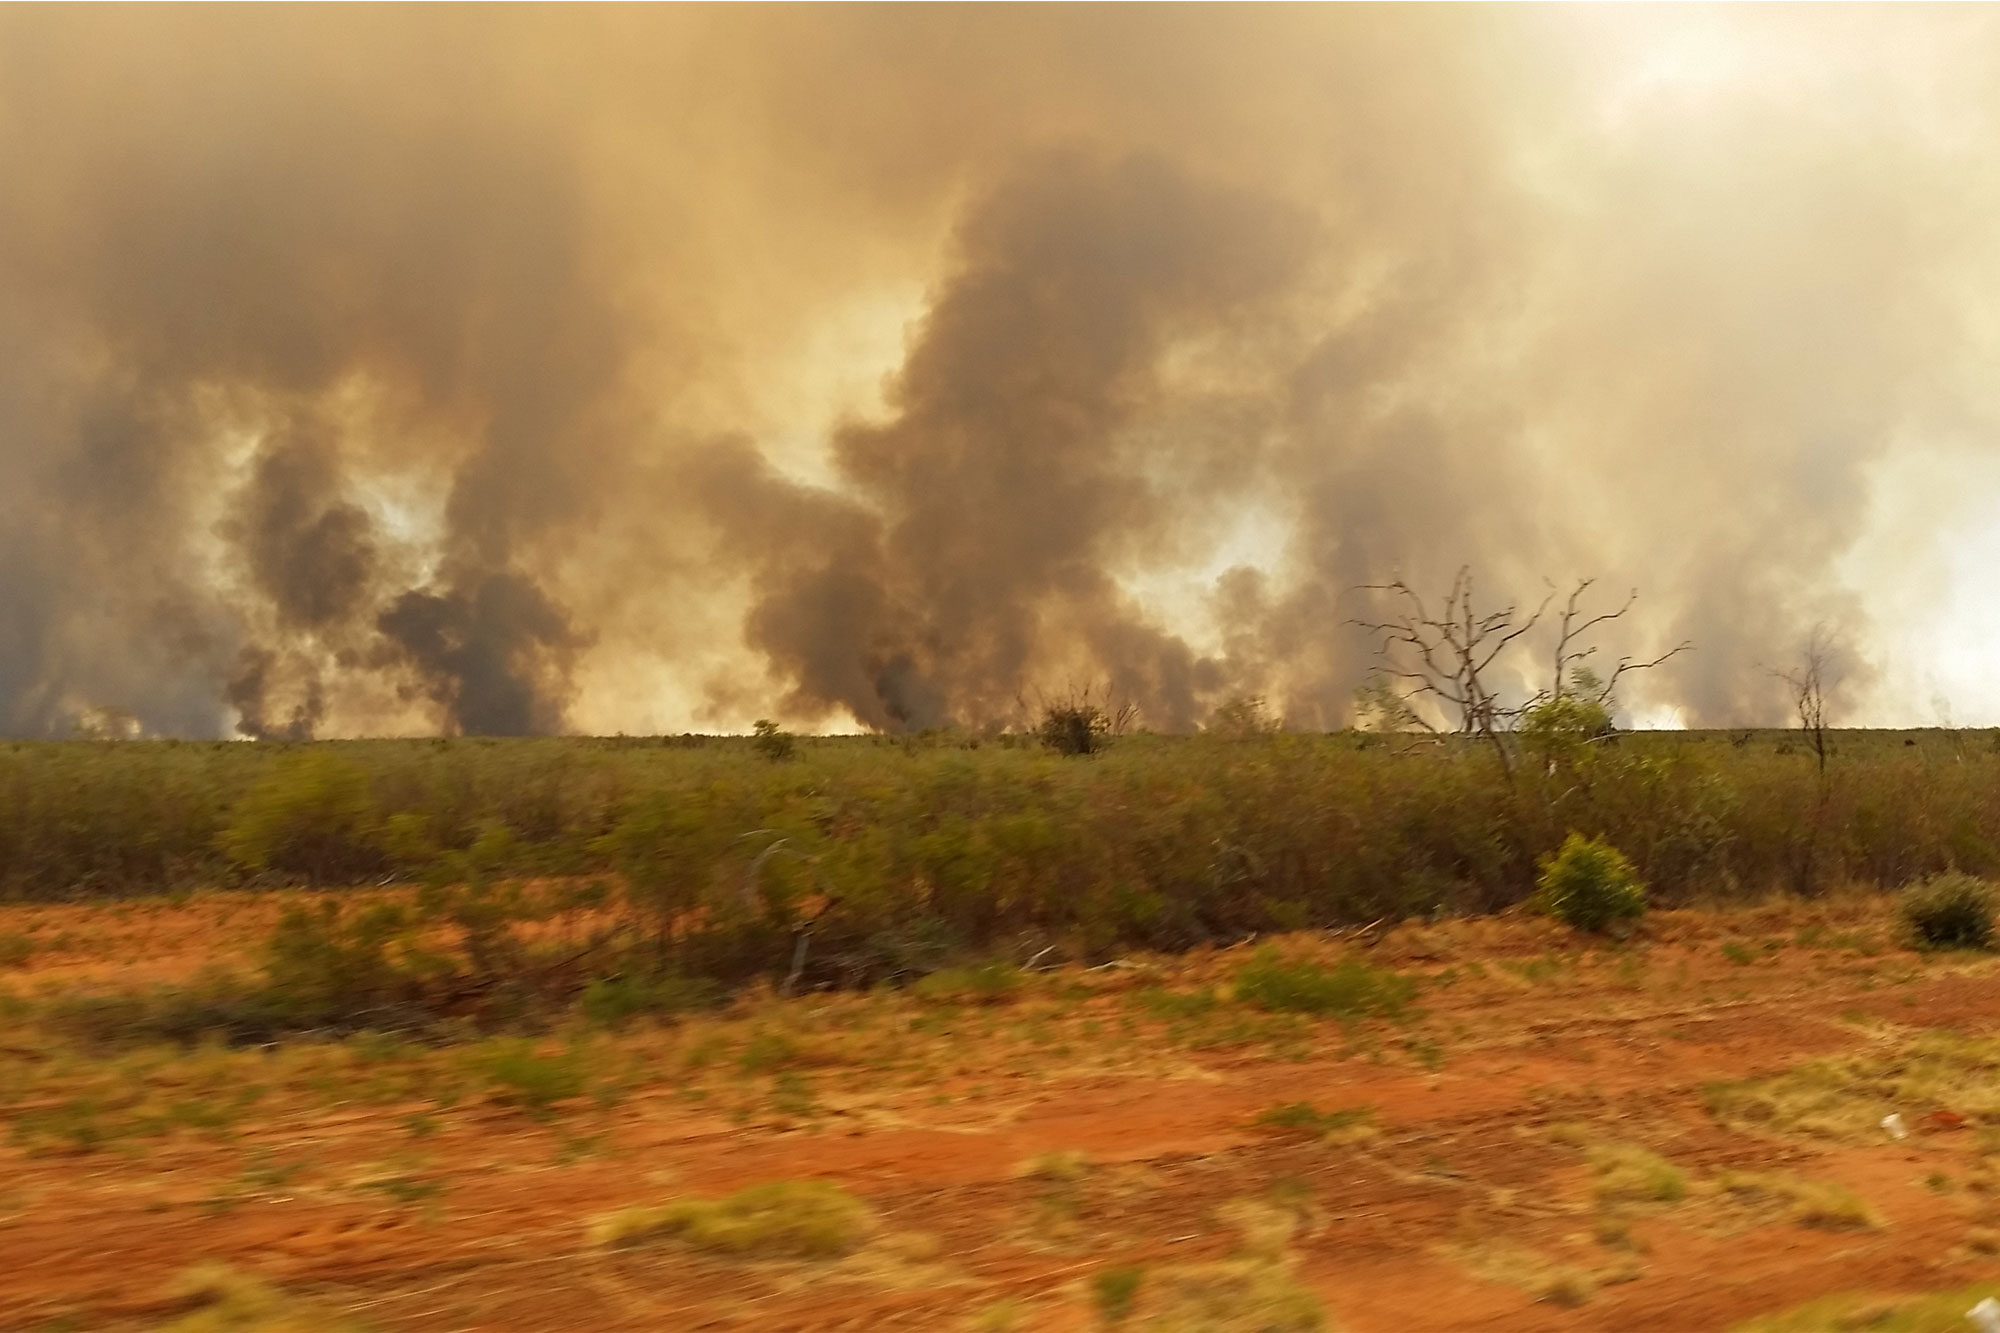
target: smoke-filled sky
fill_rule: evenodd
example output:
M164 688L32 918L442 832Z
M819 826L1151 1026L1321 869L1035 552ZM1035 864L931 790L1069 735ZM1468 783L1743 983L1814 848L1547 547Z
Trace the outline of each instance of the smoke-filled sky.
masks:
M1838 647L1840 720L1900 725L2000 723L2000 13L1983 7L1280 7L92 8L0 9L0 734L43 737L121 711L151 734L214 736L738 730L760 716L826 730L992 724L1083 683L1137 703L1153 727L1190 729L1228 697L1258 694L1299 726L1341 726L1370 664L1365 584L1399 577L1440 594L1462 565L1497 599L1596 576L1607 608L1636 586L1639 603L1601 638L1607 655L1696 647L1620 691L1629 718L1659 724L1782 723L1785 669L1818 626Z

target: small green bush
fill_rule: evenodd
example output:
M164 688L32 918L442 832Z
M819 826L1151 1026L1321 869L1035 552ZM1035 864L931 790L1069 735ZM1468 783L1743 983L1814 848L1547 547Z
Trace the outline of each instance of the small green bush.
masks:
M1357 960L1348 960L1330 968L1311 963L1286 963L1269 947L1260 949L1235 977L1235 996L1247 1003L1273 1012L1294 1012L1350 1020L1368 1017L1398 1018L1404 1013L1417 991L1417 982L1387 969L1373 968Z
M400 904L379 903L357 909L329 899L314 910L299 906L288 908L266 943L264 971L269 1006L291 1018L296 1026L341 1026L379 1007L410 998L421 980L405 947L413 921Z
M1925 949L1991 949L1996 896L1990 883L1960 872L1949 872L1923 880L1904 889L1899 898L1899 913L1913 943Z
M738 1067L744 1074L757 1075L787 1068L798 1062L801 1054L798 1044L783 1032L760 1030L753 1035L738 1057Z
M796 751L796 737L783 731L776 722L766 719L759 719L754 724L753 746L760 755L773 762L781 762L793 758Z
M640 972L629 972L594 980L587 985L581 997L580 1008L586 1020L597 1026L619 1028L636 1017L669 1015L707 1006L718 1000L718 988L711 982L674 973L651 974Z
M1091 1280L1092 1296L1102 1322L1109 1327L1123 1323L1133 1311L1145 1274L1144 1268L1133 1264L1100 1270Z
M1540 910L1579 930L1602 931L1616 923L1640 918L1646 910L1644 889L1629 861L1615 847L1572 831L1557 854L1544 862L1535 901Z
M537 1115L546 1114L556 1103L583 1095L589 1083L582 1052L573 1048L551 1056L538 1053L533 1042L526 1039L496 1039L474 1054L474 1067L488 1079L498 1099L524 1108Z

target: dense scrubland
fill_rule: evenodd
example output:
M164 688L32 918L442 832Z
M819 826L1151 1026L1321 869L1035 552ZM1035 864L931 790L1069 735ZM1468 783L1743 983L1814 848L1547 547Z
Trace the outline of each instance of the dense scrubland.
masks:
M1840 732L1823 769L1796 732L1645 732L1526 756L1512 777L1470 740L1435 743L1360 733L1242 738L1131 736L1083 759L1054 754L1030 736L795 738L458 739L305 743L17 743L0 748L0 890L12 901L143 895L207 886L333 885L422 880L469 853L501 877L612 874L651 854L671 854L693 892L740 879L754 866L773 886L832 894L851 910L936 919L970 944L1010 929L1112 931L1111 940L1172 946L1254 929L1499 908L1531 892L1540 860L1574 829L1621 847L1665 901L1904 880L1939 869L2000 870L2000 732Z
M1371 734L1125 737L1086 756L1063 755L1030 736L440 740L300 744L21 743L0 751L0 883L15 901L182 892L207 886L415 886L421 892L295 912L272 938L273 961L304 1023L367 999L382 1007L535 989L543 1000L573 999L594 984L601 1003L642 1006L765 976L789 989L906 979L975 960L1096 962L1127 950L1175 951L1262 933L1497 911L1530 897L1546 860L1573 833L1622 851L1657 905L1821 891L1836 885L1896 886L1949 868L1981 875L2000 869L2000 739L1987 732L1838 733L1824 762L1796 732L1695 732L1523 740L1505 768L1486 745Z

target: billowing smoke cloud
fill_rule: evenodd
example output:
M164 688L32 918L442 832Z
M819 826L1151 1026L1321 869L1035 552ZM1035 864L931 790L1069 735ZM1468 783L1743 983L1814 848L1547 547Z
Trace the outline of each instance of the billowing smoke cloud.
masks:
M552 691L550 681L566 681L568 658L579 643L563 615L533 583L513 574L490 574L473 581L460 581L448 593L406 591L380 617L377 624L416 669L431 700L464 729L481 734L511 735L554 732L561 728L563 699Z
M89 710L126 709L154 733L264 736L741 726L754 716L889 729L1007 719L1032 695L1087 682L1138 703L1153 726L1192 727L1230 695L1261 694L1301 725L1339 726L1370 663L1358 586L1398 575L1440 590L1466 564L1497 597L1539 599L1545 577L1644 590L1612 648L1646 655L1687 637L1699 649L1627 691L1630 707L1699 724L1783 720L1785 670L1817 626L1853 647L1840 682L1851 718L1926 722L1982 619L1953 553L1990 541L2000 296L1997 22L1980 11L686 10L13 10L0 20L0 732L55 736ZM1960 722L2000 714L1997 694L1955 700Z
M955 270L926 317L891 393L894 415L881 425L848 424L834 437L835 458L856 499L804 498L746 464L716 463L702 507L740 537L740 556L761 570L748 640L796 683L793 707L814 714L838 705L872 728L929 727L957 718L1005 715L1026 683L1068 658L1084 670L1101 665L1128 697L1144 695L1162 722L1187 724L1201 693L1221 683L1215 667L1174 636L1149 625L1108 571L1127 548L1154 541L1196 502L1174 483L1148 479L1146 451L1159 445L1132 427L1162 392L1160 360L1171 339L1210 333L1244 305L1275 292L1303 257L1298 220L1263 198L1197 185L1151 157L1104 164L1062 156L1027 165L980 204L960 235ZM778 531L762 520L772 511L789 515Z

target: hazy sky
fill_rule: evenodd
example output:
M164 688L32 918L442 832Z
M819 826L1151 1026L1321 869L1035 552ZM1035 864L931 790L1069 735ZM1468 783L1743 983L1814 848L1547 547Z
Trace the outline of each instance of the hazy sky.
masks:
M1708 725L1783 721L1782 668L1818 624L1841 642L1843 722L2000 724L2000 13L1984 7L1189 7L4 7L0 29L0 734L65 734L86 709L128 709L152 732L187 735L740 729L761 715L822 727L992 723L1043 691L1108 683L1161 727L1191 727L1227 696L1257 692L1303 726L1339 726L1369 662L1357 585L1397 576L1439 590L1466 564L1497 597L1589 576L1641 600L1604 649L1647 654L1685 638L1697 649L1625 691L1634 717Z

